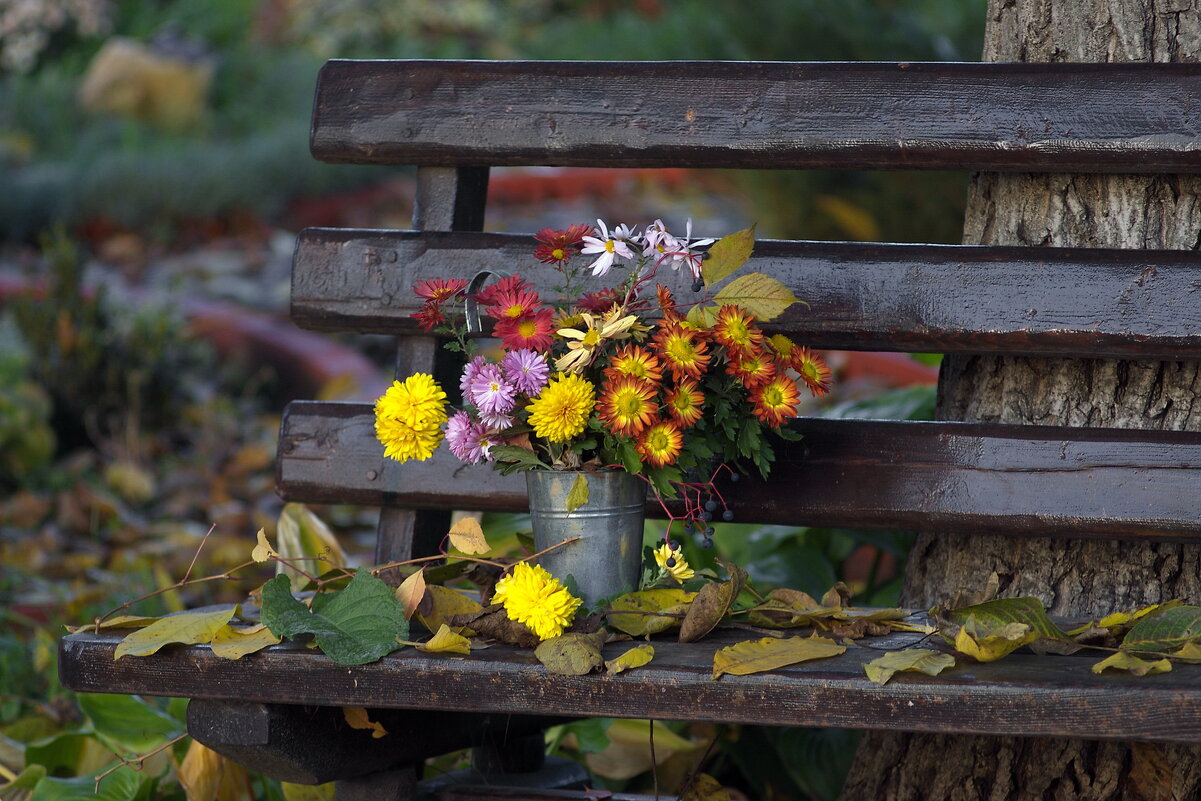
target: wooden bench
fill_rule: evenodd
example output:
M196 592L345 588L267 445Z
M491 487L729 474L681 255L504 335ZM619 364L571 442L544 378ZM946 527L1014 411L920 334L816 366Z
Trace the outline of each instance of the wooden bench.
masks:
M436 342L413 325L413 282L529 263L529 236L482 232L489 167L509 165L765 168L879 168L1164 173L1201 171L1201 65L653 63L333 61L320 74L312 134L313 154L326 161L418 165L415 231L307 229L297 243L291 308L298 324L315 330L389 333L399 336L398 374L453 371ZM658 642L652 664L618 676L561 677L544 671L530 652L499 645L458 660L405 649L372 664L348 669L311 650L285 644L235 662L215 658L206 646L170 649L152 658L112 660L118 634L77 633L62 640L61 681L73 690L191 697L190 728L197 738L278 776L309 781L341 780L341 798L410 792L401 766L441 750L480 742L510 725L514 736L546 723L524 715L622 717L937 732L1195 742L1201 737L1201 669L1144 678L1090 673L1088 657L1015 655L994 664L961 664L935 678L908 673L881 687L867 680L861 665L878 654L864 650L758 675L710 680L713 651L735 638L723 633L697 643ZM975 423L800 419L804 441L783 452L769 484L746 480L728 497L739 521L1063 537L1194 540L1200 537L1201 434ZM1162 359L1201 359L1201 320L1195 310L1201 263L1192 252L761 241L750 267L776 276L806 301L770 326L818 348ZM483 467L465 468L443 451L428 463L385 462L368 404L296 402L286 410L279 445L278 488L286 500L383 506L376 557L380 562L434 552L453 509L524 511L524 484ZM378 709L396 736L372 743L364 732L336 731L340 705ZM895 633L877 646L902 647L918 636Z

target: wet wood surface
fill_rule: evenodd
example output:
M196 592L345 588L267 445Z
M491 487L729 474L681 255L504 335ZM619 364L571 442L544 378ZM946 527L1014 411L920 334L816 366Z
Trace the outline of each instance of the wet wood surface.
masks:
M765 328L789 333L801 343L820 348L922 352L986 352L1178 359L1201 358L1201 319L1195 293L1201 285L1201 256L1194 252L766 241L759 241L744 271L761 271L782 281L805 304L796 304ZM411 289L416 281L434 278L471 278L480 270L521 273L552 301L556 272L533 259L534 239L524 235L309 229L298 240L292 286L292 316L299 326L313 329L383 333L417 333L412 316L421 306ZM680 304L702 299L690 289L691 277L663 268L655 277L672 288ZM616 273L596 281L596 288L620 281Z
M351 61L333 60L326 64L319 77L311 141L312 154L325 161L454 166L531 165L782 168L911 168L1085 172L1180 172L1201 170L1201 66L1190 64L1063 64L906 63Z
M768 483L748 476L736 484L718 484L738 522L959 532L984 531L1014 535L1186 540L1201 537L1201 511L1196 502L1196 488L1201 485L1201 433L1021 426L802 418L793 425L805 440L792 445L777 444L779 460ZM367 404L295 402L286 411L281 432L277 485L284 499L317 503L394 504L419 508L521 511L528 509L523 476L502 477L488 465L465 466L442 446L428 462L385 460L374 434L372 408ZM648 512L662 514L657 505L648 501Z
M920 635L902 634L866 639L841 655L754 675L710 678L715 649L761 635L727 629L690 645L657 638L651 664L617 675L562 676L547 672L529 650L496 645L465 657L425 654L408 647L369 665L347 667L302 646L286 644L233 661L215 657L207 646L171 647L150 658L112 658L122 633L79 633L65 637L60 646L60 669L64 686L79 690L323 705L503 712L538 710L539 714L717 721L772 725L905 729L913 731L1054 736L1194 742L1201 736L1201 667L1182 666L1166 674L1138 678L1127 675L1090 673L1090 666L1102 656L1039 656L1017 653L995 663L976 664L966 660L937 677L901 673L883 687L868 681L861 666L882 651L914 644ZM610 660L635 644L627 642L605 646L604 657Z

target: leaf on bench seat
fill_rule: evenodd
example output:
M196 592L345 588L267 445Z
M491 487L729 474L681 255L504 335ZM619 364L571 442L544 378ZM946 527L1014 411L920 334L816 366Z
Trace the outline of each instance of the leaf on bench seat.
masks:
M712 678L717 679L726 674L745 675L772 670L805 661L839 655L845 652L847 648L827 638L819 637L781 639L770 637L755 641L745 641L719 650L714 654Z
M1119 651L1092 666L1091 671L1095 674L1099 674L1108 669L1125 670L1136 676L1169 672L1172 668L1170 660L1166 658L1154 662L1142 659L1131 654Z
M658 633L679 626L696 594L682 589L662 588L629 593L612 600L606 619L611 626L626 634L637 637Z
M600 650L608 636L608 631L602 629L592 634L568 633L542 641L535 649L535 656L550 672L565 675L585 675L605 664Z
M605 669L608 674L615 675L627 670L643 666L652 661L654 654L654 647L649 644L643 644L629 649L613 659L605 661Z
M1160 654L1179 649L1189 643L1201 642L1201 607L1185 605L1180 605L1165 609L1141 618L1129 631L1119 647L1126 652Z
M210 642L215 634L235 615L236 607L206 611L186 612L167 616L129 634L116 646L113 659L119 659L124 656L148 656L171 644L189 645Z
M921 672L934 677L949 667L954 666L956 660L953 655L922 648L911 648L886 653L880 657L865 664L864 669L868 679L877 684L884 685L898 672Z
M465 637L451 630L444 622L430 640L416 645L417 650L429 653L455 653L468 656L471 650L470 641Z
M321 650L338 664L355 665L374 662L401 646L395 640L408 635L408 622L404 619L403 608L387 584L366 572L359 571L345 589L335 594L314 596L312 611L292 595L287 575L278 576L263 585L262 620L275 635L292 639L305 634L312 634Z
M275 635L263 624L246 627L237 627L226 624L215 633L209 643L214 655L222 658L234 660L279 643L281 638Z
M457 633L472 637L475 632L468 625L451 621L455 617L477 615L485 609L479 602L456 590L436 584L428 584L415 613L417 621L430 632L436 632L442 624L447 624Z
M680 642L693 642L705 636L717 625L730 609L746 584L747 576L746 572L736 565L718 560L730 575L730 580L723 582L711 582L703 586L689 607L681 627L679 638Z

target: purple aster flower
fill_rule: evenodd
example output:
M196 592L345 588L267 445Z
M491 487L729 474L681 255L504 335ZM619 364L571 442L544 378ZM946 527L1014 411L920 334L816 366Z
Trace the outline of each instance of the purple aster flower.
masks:
M517 349L507 353L500 365L508 379L513 382L518 390L529 397L534 397L548 384L549 368L545 356L531 349Z
M450 418L446 427L446 438L448 446L454 455L463 461L473 464L478 463L481 455L475 443L479 441L479 433L483 430L481 425L472 419L470 414L465 411L459 411Z
M505 415L513 410L516 400L517 388L507 380L499 366L495 364L484 364L477 372L467 389L467 399L484 415Z
M465 366L460 381L460 389L465 397L468 393L470 385L478 375L480 370L488 364L484 356L476 356Z
M514 418L508 414L483 414L480 421L483 427L489 432L497 433L502 432L510 427L514 424Z

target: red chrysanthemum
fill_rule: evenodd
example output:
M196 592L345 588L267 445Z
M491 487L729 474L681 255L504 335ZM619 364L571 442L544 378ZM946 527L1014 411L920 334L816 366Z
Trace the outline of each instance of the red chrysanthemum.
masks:
M800 399L799 390L795 382L789 376L781 374L754 389L751 394L750 399L753 405L753 414L768 425L777 428L790 418L795 417Z
M415 319L422 330L428 331L433 329L447 320L442 312L440 303L429 300L427 300L421 310L411 315Z
M622 296L616 288L608 287L597 291L583 295L577 303L579 309L593 313L600 314L608 311L622 301Z
M832 380L832 372L821 356L813 352L808 347L800 347L794 351L790 366L797 372L808 387L813 397L820 397L828 393Z
M541 302L538 293L531 289L525 287L513 290L506 289L495 292L492 296L493 302L486 310L487 314L497 320L516 319L532 315L537 309Z
M605 383L596 407L598 416L609 428L612 432L622 436L635 437L657 418L658 404L654 399L655 393L654 387L647 383L630 377L621 377Z
M623 376L627 376L644 381L657 383L661 381L663 376L660 360L650 351L644 347L637 345L625 345L616 351L609 361L609 366L604 369L605 378L613 379Z
M699 379L709 364L710 359L706 345L698 331L681 323L669 323L660 325L653 339L653 345L656 351L663 359L666 366L677 380L687 377Z
M523 279L518 274L502 278L494 284L485 287L475 295L476 301L485 306L498 306L498 297L503 294L509 296L533 289L533 285Z
M747 389L753 389L771 380L776 374L776 363L764 349L758 348L749 352L738 354L731 354L726 370L730 374L736 376Z
M661 467L674 464L681 452L683 439L681 431L674 422L659 420L646 428L638 439L635 445L637 451L647 463L654 467Z
M500 338L504 347L509 350L528 348L540 352L549 350L552 344L552 327L553 309L543 309L527 317L501 319L494 325L493 336Z
M541 244L534 250L534 256L542 262L561 265L579 250L578 246L584 236L589 234L592 230L591 226L579 224L574 224L563 230L559 230L548 228L543 229L533 236Z
M468 282L463 279L429 279L416 282L414 286L414 291L417 296L424 299L429 303L439 304L458 294L467 286Z
M673 420L682 428L687 428L693 425L701 418L703 405L705 399L696 382L690 379L683 379L671 390L664 396L664 405Z
M757 350L763 341L763 332L754 325L754 317L737 305L724 305L718 310L712 331L713 339L734 354L741 354Z

